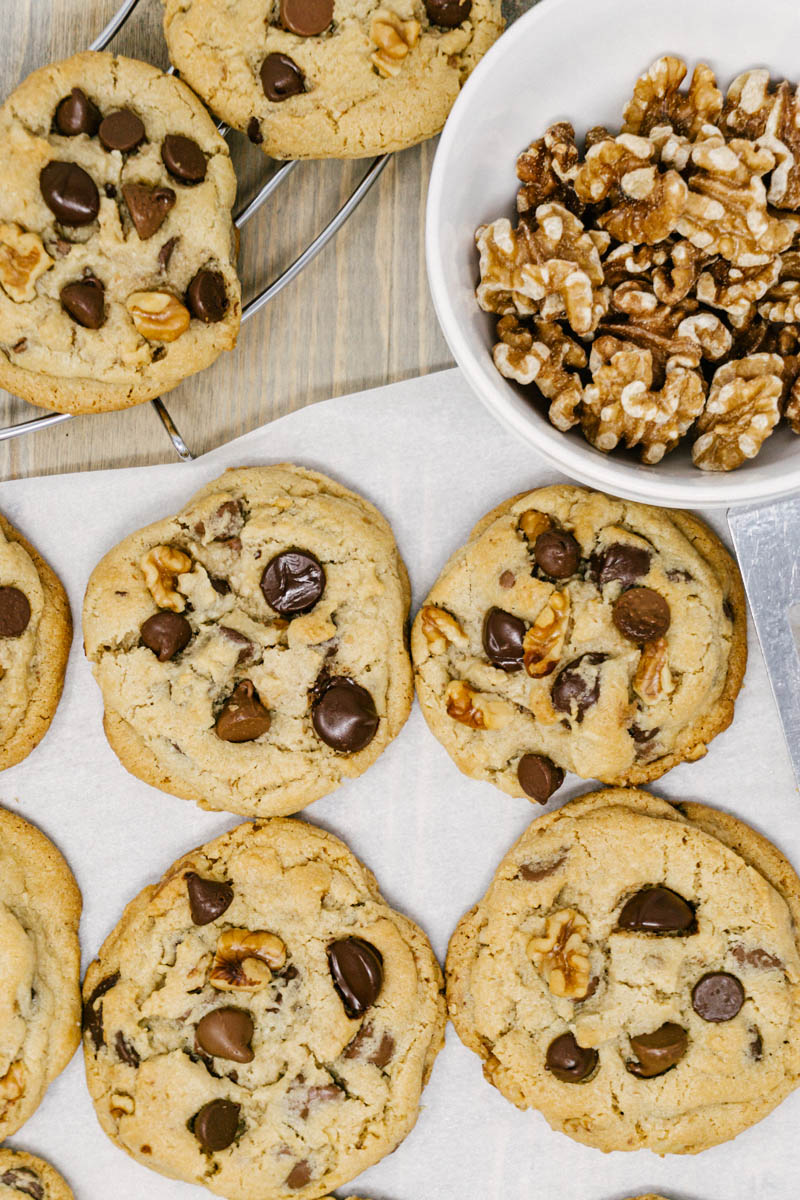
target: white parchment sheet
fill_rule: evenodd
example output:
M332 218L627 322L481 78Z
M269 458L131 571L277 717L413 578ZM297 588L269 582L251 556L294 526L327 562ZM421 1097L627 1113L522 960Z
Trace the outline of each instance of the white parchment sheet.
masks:
M80 611L86 579L101 556L129 532L179 509L196 489L229 466L290 460L325 471L368 497L388 516L411 574L415 610L446 559L482 515L511 494L558 479L551 468L500 428L473 397L456 370L303 409L189 464L29 479L0 484L0 508L57 569L69 592L77 629L63 699L48 736L26 761L0 775L0 802L34 820L63 850L84 893L82 943L86 965L130 898L186 851L237 824L237 817L204 813L190 802L162 794L128 775L104 741L100 695L81 652ZM483 1080L479 1061L448 1028L447 1044L436 1064L418 1124L403 1146L346 1190L380 1200L614 1200L656 1190L675 1200L788 1200L800 1194L800 1092L736 1140L697 1156L660 1159L646 1151L605 1155L553 1132L538 1113L517 1111ZM400 735L368 773L306 809L303 817L335 832L373 869L388 901L417 920L426 930L441 961L458 917L483 894L498 861L541 808L463 777L431 735L417 707ZM769 836L800 867L800 803L755 634L751 634L749 667L732 728L715 740L705 760L676 768L651 790L669 798L698 800L732 810ZM199 1200L206 1191L163 1178L130 1160L101 1133L88 1098L80 1051L12 1143L48 1157L68 1178L79 1200ZM553 805L591 787L571 776ZM723 515L710 521L727 538Z

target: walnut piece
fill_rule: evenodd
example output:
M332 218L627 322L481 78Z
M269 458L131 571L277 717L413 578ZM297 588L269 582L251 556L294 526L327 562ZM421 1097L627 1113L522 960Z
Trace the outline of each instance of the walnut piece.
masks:
M445 693L446 711L451 718L476 730L495 730L504 728L511 720L514 714L513 706L505 701L493 696L477 692L462 680L454 680L449 683Z
M209 983L217 989L225 991L240 990L256 991L271 980L273 972L282 968L286 961L286 949L280 938L270 932L262 931L251 932L244 929L228 929L219 934L214 961L209 976Z
M191 557L173 546L157 545L149 550L139 561L148 588L155 602L160 609L168 609L179 613L185 611L186 599L177 590L176 584L178 575L188 572L192 565Z
M800 280L792 279L786 279L778 282L770 288L765 298L758 306L758 312L766 320L773 323L794 323L800 320Z
M598 224L618 241L635 245L643 243L654 244L667 238L675 229L684 207L687 191L686 184L676 170L669 170L663 174L653 162L655 147L649 139L623 133L618 137L597 143L587 152L585 162L577 171L574 182L575 191L583 201L595 203L611 198L613 207L598 218Z
M398 75L409 52L418 42L421 29L420 22L415 19L401 20L396 13L382 8L373 17L370 32L371 41L379 48L371 56L371 60L377 71L382 77L387 78Z
M633 689L646 703L651 704L672 692L674 685L668 662L668 647L666 639L662 637L644 645L633 681Z
M687 72L685 62L673 56L664 56L655 61L635 85L633 96L624 110L624 132L648 135L655 126L669 126L682 136L695 136L704 125L715 123L723 107L723 97L716 85L714 74L706 64L700 63L695 67L687 94L679 90Z
M576 370L587 366L587 353L580 344L568 336L557 323L534 318L530 330L514 315L508 314L498 320L497 331L500 340L492 349L493 360L500 374L523 385L535 384L543 396L550 400L549 418L553 425L564 431L578 423L578 410L582 397L582 387L579 377L566 368L571 367Z
M774 429L780 416L780 405L784 390L783 363L778 355L762 353L726 363L715 372L705 409L697 424L699 435L692 448L693 462L702 469L717 471L736 469L747 459L755 457L764 441Z
M463 649L468 645L468 640L460 624L450 613L443 609L432 605L425 605L421 611L421 628L431 654L437 655L444 653L447 649L448 645L453 644Z
M523 641L523 661L526 670L531 677L541 677L551 674L561 659L568 628L571 608L569 593L565 591L554 591L545 605L526 632Z
M149 341L172 342L176 340L189 328L190 314L187 308L171 293L159 291L146 292L142 291L131 294L126 301L126 307L138 332Z
M536 208L542 203L551 199L564 203L570 198L574 202L574 195L566 186L573 179L579 158L573 126L567 122L559 122L550 127L542 138L534 142L518 156L516 167L521 186L517 194L517 209L520 214Z
M588 993L590 977L589 947L585 939L589 927L586 918L574 909L566 908L547 917L544 936L530 938L527 949L530 958L544 978L552 995L575 1000L584 998Z
M723 108L720 126L727 135L743 137L755 141L765 133L768 119L775 101L775 94L770 91L770 78L769 71L765 69L754 69L743 72L735 78L728 89Z
M721 309L728 315L731 324L737 329L745 327L752 321L758 301L771 289L778 279L781 261L778 255L766 263L744 268L734 266L723 258L716 258L702 270L697 279L695 293L698 299L710 307Z
M113 1093L110 1098L109 1105L109 1111L112 1118L118 1121L124 1116L133 1114L135 1110L135 1101L131 1095L124 1093Z
M760 143L772 151L777 164L771 175L768 196L769 203L781 209L797 210L800 204L800 95L785 81L778 86Z
M527 509L520 515L517 526L531 546L535 542L539 535L549 529L552 525L552 519L546 514L534 509Z
M40 238L34 233L26 232L16 223L2 223L0 227L0 285L12 300L17 303L30 301L36 298L36 281L54 265L54 260L48 255Z

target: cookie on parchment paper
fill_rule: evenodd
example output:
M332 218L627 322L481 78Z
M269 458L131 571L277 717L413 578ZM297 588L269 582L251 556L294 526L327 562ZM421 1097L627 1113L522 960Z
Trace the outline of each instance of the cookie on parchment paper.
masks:
M29 1197L33 1200L74 1200L73 1193L61 1175L48 1163L40 1158L20 1150L4 1147L0 1149L0 1200L21 1200L21 1197Z

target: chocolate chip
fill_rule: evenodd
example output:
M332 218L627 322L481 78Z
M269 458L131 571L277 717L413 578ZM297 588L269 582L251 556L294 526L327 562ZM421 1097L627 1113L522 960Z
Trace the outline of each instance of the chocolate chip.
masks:
M694 910L682 896L667 887L657 885L642 889L629 898L623 907L618 922L618 928L626 930L660 934L681 933L692 933L696 931L696 922Z
M601 587L612 581L617 580L627 587L631 586L641 577L650 571L651 553L643 548L620 543L613 543L600 552L591 556L589 574L595 583Z
M257 145L261 145L264 139L259 120L255 116L250 119L247 128L247 135L252 144Z
M240 647L236 662L237 666L254 663L257 653L257 646L253 641L237 630L227 626L219 625L219 632L226 640Z
M781 959L765 950L757 947L749 949L740 943L731 947L731 952L737 963L741 966L749 965L757 969L784 969L784 964Z
M472 0L425 0L425 7L428 19L431 24L447 28L454 28L460 25L469 17L472 6Z
M670 626L671 616L669 604L661 594L647 587L636 587L624 592L615 603L612 613L614 624L625 637L636 643L644 643L656 640L664 636Z
M133 1068L137 1068L140 1064L140 1057L134 1046L129 1042L125 1038L120 1030L115 1034L114 1044L117 1055L120 1060Z
M551 760L545 756L533 753L527 753L518 761L517 774L520 785L527 796L541 804L545 804L556 790L562 785L564 778L564 771Z
M705 1021L719 1023L731 1020L738 1014L744 1002L745 994L741 982L733 975L726 972L712 972L703 976L692 988L692 1004L696 1013Z
M375 1042L373 1025L367 1021L362 1027L346 1048L343 1056L348 1059L362 1059L382 1069L386 1066L393 1056L396 1046L394 1038L387 1032L383 1033L379 1042ZM365 1048L372 1043L372 1048L369 1052L365 1052Z
M597 703L600 690L600 673L596 668L607 659L607 655L593 652L583 655L571 661L556 676L551 693L552 703L556 710L571 715L580 723L589 709Z
M84 133L91 136L96 132L101 120L101 114L97 108L82 89L74 87L69 95L60 101L55 111L54 121L57 131L64 136L71 137Z
M346 753L354 753L363 749L370 743L378 729L379 719L372 696L367 690L348 677L332 676L316 688L316 698L312 704L312 725L318 737L334 750Z
M72 162L54 160L47 164L40 173L40 189L45 203L59 221L68 226L81 226L91 223L98 216L100 200L98 190L94 182L84 169Z
M306 1160L302 1160L293 1167L286 1180L286 1186L293 1190L298 1190L306 1186L311 1178L311 1172L309 1164Z
M84 1032L89 1034L96 1052L105 1044L104 1039L103 1019L101 998L116 985L120 978L120 972L115 972L102 980L97 984L84 1003L82 1017L82 1028Z
M12 351L17 354L24 352L27 347L27 338L20 338L12 347Z
M750 1031L752 1038L749 1047L749 1051L752 1058L756 1061L761 1061L763 1058L763 1039L759 1029L753 1025Z
M685 1055L688 1043L688 1033L680 1026L672 1022L667 1022L652 1033L632 1036L630 1040L632 1049L638 1061L625 1063L628 1071L640 1078L652 1078L663 1074L677 1063Z
M166 271L169 265L170 260L180 237L172 237L164 243L159 251L158 258L158 263L161 270Z
M176 195L173 189L165 187L155 187L138 183L132 183L123 185L123 195L136 231L141 240L147 240L159 230L176 201Z
M171 175L184 184L194 184L204 181L207 170L207 163L205 155L196 141L183 135L169 134L164 139L161 149L161 156L165 166Z
M115 199L117 195L117 191L116 187L112 184L108 183L104 185L104 192L106 196L110 199Z
M372 944L358 937L346 937L332 942L327 949L328 964L334 986L342 1001L346 1013L352 1020L362 1015L377 1001L383 982L383 967L382 956Z
M332 22L334 5L333 0L280 0L280 22L284 29L299 36L313 36L323 33Z
M281 102L304 91L305 81L303 73L294 61L285 54L271 53L265 58L260 71L261 82L266 98L273 102Z
M234 892L232 883L204 878L192 871L185 875L192 922L196 925L202 926L212 923L226 912L233 900Z
M506 590L511 589L514 585L516 580L513 572L509 570L504 570L499 578L499 585Z
M223 319L228 306L228 302L224 279L221 273L204 268L197 272L190 282L187 291L187 302L193 316L207 324L216 323Z
M574 575L580 565L581 553L579 544L571 534L563 530L547 529L538 536L534 544L533 555L535 562L547 576L557 579L564 579Z
M491 607L486 614L483 626L482 639L484 651L493 665L507 672L513 672L521 669L523 664L523 641L526 630L525 622L499 607Z
M196 1040L199 1047L211 1056L242 1063L249 1063L255 1057L250 1045L254 1032L254 1023L250 1013L235 1007L222 1007L209 1012L201 1019L196 1028Z
M628 731L631 737L637 744L641 745L652 741L660 731L660 727L656 727L649 729L645 729L635 724L630 726Z
M598 1053L595 1049L579 1047L573 1033L567 1032L554 1039L548 1047L546 1055L546 1068L560 1081L568 1083L580 1083L589 1077L594 1071L598 1062Z
M271 722L270 715L266 707L262 704L252 681L246 679L237 684L232 694L223 706L215 723L215 731L218 738L227 742L240 743L255 740L269 730Z
M184 615L167 610L163 610L153 615L144 621L140 629L142 643L155 654L160 662L165 662L170 660L187 646L192 636L191 625Z
M517 877L527 882L537 882L555 873L566 860L567 854L565 853L556 858L545 862L527 863L521 865Z
M238 1131L240 1112L240 1104L224 1099L215 1099L205 1104L194 1117L192 1124L193 1133L204 1149L210 1152L216 1152L225 1149L233 1143Z
M128 153L134 150L144 141L146 134L144 125L138 116L128 109L120 109L106 116L99 126L98 135L102 144L107 150Z
M322 596L326 585L326 573L318 559L309 551L293 549L278 554L272 558L262 573L260 584L262 592L268 604L282 616L290 617L310 611Z
M18 1191L32 1197L32 1200L44 1200L45 1192L37 1174L29 1168L16 1168L0 1174L0 1184Z
M62 307L77 324L93 330L99 329L105 322L105 290L103 284L95 277L88 277L66 285L60 291L60 300Z
M227 580L217 577L210 577L210 581L211 585L218 594L223 595L228 595L231 591L231 587Z
M0 638L16 638L22 635L29 624L31 613L30 603L24 593L14 586L2 586L0 590Z
M692 580L693 576L686 570L678 568L667 570L666 575L671 582L687 582Z

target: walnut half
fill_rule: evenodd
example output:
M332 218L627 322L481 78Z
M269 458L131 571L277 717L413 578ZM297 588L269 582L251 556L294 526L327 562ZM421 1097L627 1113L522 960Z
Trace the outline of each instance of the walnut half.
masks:
M17 303L34 300L36 293L36 281L53 266L53 259L48 255L40 238L35 233L27 232L14 223L2 223L0 227L0 284L13 301Z
M477 692L462 680L452 680L446 689L445 698L446 711L451 718L476 730L492 730L504 728L511 721L514 710L510 704L496 697Z
M523 658L525 669L532 678L550 675L560 660L566 637L570 614L570 598L568 593L554 591L545 605L525 634L523 642Z
M184 612L186 600L176 589L176 579L178 575L189 571L193 562L188 555L174 547L163 545L156 545L141 558L140 563L148 589L159 608L180 612Z
M529 940L527 950L532 961L543 976L552 994L569 999L582 999L587 995L590 977L589 947L584 938L588 930L588 922L580 913L570 907L559 911L547 918L545 935L538 937L533 937Z
M384 78L395 76L400 72L404 60L418 41L421 29L420 23L416 19L401 20L396 13L386 10L380 10L373 18L370 33L372 41L378 48L371 56L371 60L377 71Z
M271 980L273 971L280 969L286 962L286 949L280 938L267 931L252 932L242 929L230 929L221 933L217 942L216 952L209 979L212 986L222 991L241 990L256 991Z

